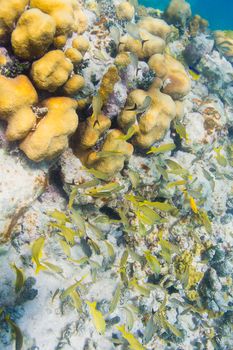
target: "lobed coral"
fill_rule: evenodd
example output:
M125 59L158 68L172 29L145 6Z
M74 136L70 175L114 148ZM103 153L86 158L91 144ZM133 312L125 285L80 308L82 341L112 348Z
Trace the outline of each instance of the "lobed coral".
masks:
M147 149L154 143L163 137L170 125L170 122L176 117L176 105L172 98L160 91L160 81L157 79L148 91L138 90L134 90L129 94L126 106L118 118L118 125L126 132L134 125L136 130L132 142L137 146L143 149ZM148 96L151 98L151 104L143 114L140 114L140 109L143 105L145 100ZM132 106L136 107L132 111Z
M31 72L31 76L37 88L44 90L47 90L51 92L56 91L58 87L59 87L66 83L73 69L72 63L66 57L63 51L59 50L53 50L44 55L42 58L36 61L32 65Z
M192 13L190 4L184 0L172 0L165 11L164 15L167 22L173 24L178 25L185 26Z
M38 96L36 91L31 83L27 77L23 75L20 75L14 79L5 77L0 74L0 119L7 121L8 125L6 131L6 136L9 141L13 141L23 139L34 126L36 122L36 117L31 108L35 104L38 102Z
M0 43L6 43L9 39L10 35L14 28L14 26L16 22L20 16L24 11L29 2L29 0L11 0L7 1L3 0L0 0L0 10L1 8L0 15Z
M131 3L127 1L123 1L123 2L116 6L116 12L118 19L122 20L126 20L131 21L134 16L135 11L134 6L130 4Z
M129 143L122 139L123 133L116 129L112 129L108 134L103 144L102 148L100 152L90 152L86 158L85 164L89 167L101 172L111 177L112 176L123 169L125 161L129 160L130 156L133 154L133 146ZM102 152L105 152L105 156Z
M23 13L18 22L16 27L12 33L11 41L14 52L17 56L24 59L31 60L42 56L53 42L54 36L56 31L55 22L52 17L44 13L38 9L29 9ZM35 28L39 28L36 31Z
M78 117L76 113L77 103L74 99L63 97L54 97L46 100L41 103L41 106L47 108L48 112L45 117L40 120L36 127L35 131L31 132L20 144L20 148L32 161L38 162L44 159L49 159L61 153L62 150L68 146L68 137L74 133L78 125Z
M174 99L179 99L185 96L190 90L191 86L191 82L189 77L184 67L181 63L171 56L167 54L161 55L163 54L154 54L150 59L148 63L150 68L155 72L156 76L162 79L163 83L162 92L169 95Z

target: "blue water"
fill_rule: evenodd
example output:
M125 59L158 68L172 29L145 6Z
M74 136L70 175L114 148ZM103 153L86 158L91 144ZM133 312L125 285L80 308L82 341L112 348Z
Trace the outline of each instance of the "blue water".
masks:
M211 29L233 29L233 0L190 0L188 1L191 5L193 14L199 14L208 20L210 24ZM154 7L158 8L162 10L166 7L170 0L139 0L140 4L147 6Z

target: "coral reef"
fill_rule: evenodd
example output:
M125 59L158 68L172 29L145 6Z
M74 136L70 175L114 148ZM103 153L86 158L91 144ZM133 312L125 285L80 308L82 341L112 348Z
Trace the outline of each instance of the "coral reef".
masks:
M232 350L232 292L233 240L232 235L233 213L233 100L232 31L213 31L207 28L207 22L197 14L192 18L190 5L185 0L171 0L166 11L140 6L136 0L29 0L0 0L0 196L0 257L1 273L0 296L0 349L11 350L13 345L18 350L48 350L73 349L86 350L141 349L179 350L184 349Z

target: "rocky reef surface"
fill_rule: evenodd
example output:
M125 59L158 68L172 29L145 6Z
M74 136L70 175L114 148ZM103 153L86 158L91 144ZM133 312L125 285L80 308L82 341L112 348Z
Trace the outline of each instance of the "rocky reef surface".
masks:
M165 12L140 6L137 1L110 0L0 0L0 256L0 349L33 350L174 350L232 350L233 294L233 92L233 31L210 31L206 20L194 14L186 0L172 0Z

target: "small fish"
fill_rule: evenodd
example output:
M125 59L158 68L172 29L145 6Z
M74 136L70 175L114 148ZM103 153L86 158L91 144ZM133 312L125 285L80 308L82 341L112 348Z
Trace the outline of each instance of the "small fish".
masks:
M41 270L47 270L46 266L42 265L40 262L41 256L42 258L44 243L45 243L45 239L44 237L40 237L33 243L32 248L32 260L36 265L36 272L34 273L38 274Z
M120 44L120 40L121 34L120 36L120 31L117 27L113 26L111 26L110 31L110 35L117 46Z
M139 128L138 127L137 125L132 125L134 126L131 126L128 130L126 135L123 135L118 138L122 140L124 141L127 141L133 137L135 133L137 133Z
M164 144L158 147L151 147L149 151L148 150L147 154L152 154L150 153L156 154L168 152L174 150L176 147L174 143L167 143L169 144Z
M189 198L190 204L190 206L193 212L196 214L198 213L198 208L194 199L191 195Z
M193 67L189 67L189 73L193 79L193 80L197 81L199 80L201 76L199 72L194 68Z
M7 315L5 319L6 321L13 331L15 336L15 350L22 350L23 346L23 335L20 329L11 319L9 315Z
M157 274L159 274L161 270L161 266L159 260L153 255L152 255L150 251L145 251L144 254L148 264L153 272Z
M105 333L106 329L106 323L104 318L102 314L99 310L96 309L97 302L94 302L86 301L86 303L89 307L89 309L91 316L92 316L95 327L98 332L99 333L103 335Z
M90 117L93 122L93 128L94 126L94 129L97 124L100 125L98 118L101 112L103 105L103 101L99 93L98 92L96 96L93 96L92 102L92 106L93 112L92 116Z
M215 153L216 151L216 155L215 157L219 165L225 167L227 166L227 159L220 153L222 149L222 147L217 147L219 148L214 148Z
M14 269L16 274L15 291L17 293L23 288L25 280L25 275L23 270L17 267L15 263L11 265L13 269Z
M126 339L129 344L130 349L133 350L145 350L144 346L136 339L132 333L126 331L125 326L126 325L121 325L123 326L118 326L117 328L121 333L123 338Z
M152 101L152 98L150 96L146 96L142 104L142 105L137 108L137 112L138 114L142 114L146 112L151 105Z
M118 304L120 300L121 295L122 283L119 283L117 286L116 290L115 290L113 298L111 302L109 310L109 314L113 313L117 307Z

